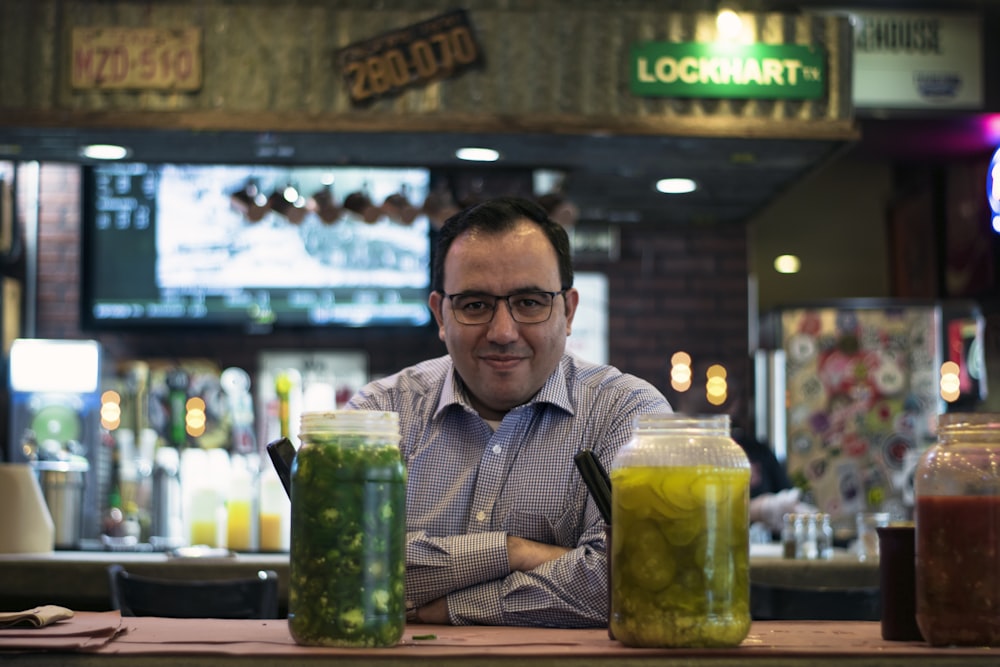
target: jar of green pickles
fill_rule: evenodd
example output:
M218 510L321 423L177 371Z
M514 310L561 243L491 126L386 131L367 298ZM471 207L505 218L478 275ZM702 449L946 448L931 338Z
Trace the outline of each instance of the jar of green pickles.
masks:
M385 647L397 644L405 626L405 471L398 448L399 438L398 414L391 412L365 411L305 412L301 418L300 445L291 470L291 521L289 627L295 642L305 645L348 647Z
M614 638L631 647L731 647L739 645L749 632L749 538L748 519L750 466L744 451L729 435L729 415L688 416L677 414L650 414L637 416L632 439L621 449L612 464L611 616L609 625Z

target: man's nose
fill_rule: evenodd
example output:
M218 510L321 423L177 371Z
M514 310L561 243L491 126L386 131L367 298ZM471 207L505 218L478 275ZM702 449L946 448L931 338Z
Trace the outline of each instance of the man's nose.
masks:
M498 301L493 317L489 325L489 336L491 340L510 340L518 337L518 324L513 318L511 306L508 300L503 299ZM502 302L506 307L501 307Z

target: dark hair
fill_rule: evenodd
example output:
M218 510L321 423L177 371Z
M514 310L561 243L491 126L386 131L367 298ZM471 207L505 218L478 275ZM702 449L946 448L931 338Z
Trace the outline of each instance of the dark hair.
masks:
M452 216L445 221L438 234L432 270L432 290L443 293L444 265L447 253L456 238L468 230L480 230L490 234L497 234L514 229L519 221L526 219L537 225L549 240L556 252L562 290L572 287L574 276L569 238L565 228L551 219L542 207L529 200L516 197L502 197L487 200L469 207Z

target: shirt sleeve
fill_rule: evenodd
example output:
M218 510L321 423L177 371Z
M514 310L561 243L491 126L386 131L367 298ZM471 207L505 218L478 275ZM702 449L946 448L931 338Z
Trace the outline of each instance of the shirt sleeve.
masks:
M598 521L581 540L581 545L558 558L547 562L528 572L516 572L455 591L447 596L449 619L454 625L488 625L574 627L600 627L606 625L608 616L607 564L603 523Z
M485 532L432 538L422 531L407 533L406 560L406 600L408 608L421 606L454 591L505 576L510 572L506 546L506 534L502 532Z

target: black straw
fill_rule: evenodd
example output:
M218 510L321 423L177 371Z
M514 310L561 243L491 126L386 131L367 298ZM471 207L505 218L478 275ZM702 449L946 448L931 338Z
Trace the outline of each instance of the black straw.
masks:
M609 476L591 450L583 450L574 457L574 461L605 523L611 524L611 485Z

